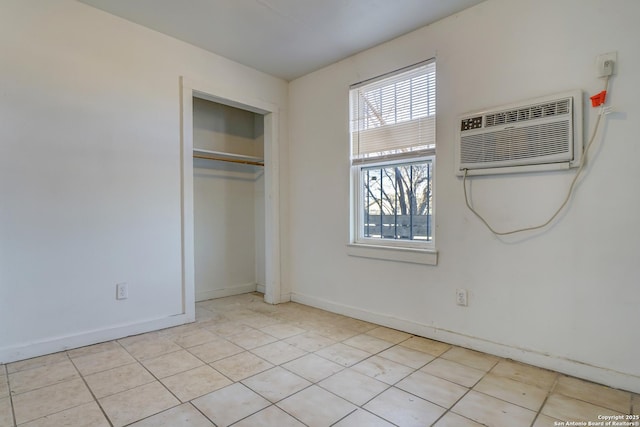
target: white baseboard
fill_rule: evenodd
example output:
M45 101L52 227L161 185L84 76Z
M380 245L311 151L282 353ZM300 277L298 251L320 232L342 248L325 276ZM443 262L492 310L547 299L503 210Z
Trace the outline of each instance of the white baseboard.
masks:
M94 330L71 335L60 336L35 342L4 347L0 347L0 363L8 363L40 356L121 338L189 323L196 319L185 314L180 314L167 317L149 320L136 323L126 324L98 330Z
M221 289L216 289L204 291L196 292L195 297L196 302L212 299L225 297L247 293L257 291L257 283L250 283Z
M257 284L256 287L256 291L264 294L266 290L266 288L264 284Z
M292 301L388 327L416 335L467 348L551 370L631 392L640 393L640 377L632 374L620 372L597 366L590 365L584 362L564 358L529 349L511 346L486 340L478 337L474 337L396 317L342 304L316 297L292 292L291 297Z

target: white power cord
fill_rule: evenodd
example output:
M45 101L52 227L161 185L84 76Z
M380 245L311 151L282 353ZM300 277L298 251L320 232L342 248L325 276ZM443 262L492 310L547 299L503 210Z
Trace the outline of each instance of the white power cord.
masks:
M549 219L540 225L522 228L501 232L494 229L481 214L474 209L469 202L466 185L468 169L464 169L463 182L463 188L466 205L471 212L475 214L488 229L495 235L502 236L540 229L549 225L560 213L568 203L572 195L578 179L586 164L588 152L594 141L600 126L602 116L610 112L609 108L603 105L597 117L592 134L583 153L582 160L570 185L565 198L561 205L557 209L550 217ZM605 92L608 88L609 76L606 76L605 83Z

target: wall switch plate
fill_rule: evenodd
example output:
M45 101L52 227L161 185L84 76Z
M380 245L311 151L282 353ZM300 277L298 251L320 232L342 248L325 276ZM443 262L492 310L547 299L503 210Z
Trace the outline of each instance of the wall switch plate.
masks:
M128 298L128 288L127 283L118 283L116 286L116 299L119 300L123 300Z
M468 297L467 290L465 289L456 289L456 304L460 306L468 306L468 300L467 295Z
M597 77L604 77L616 74L617 64L617 52L610 52L608 53L601 54L596 57L597 73Z

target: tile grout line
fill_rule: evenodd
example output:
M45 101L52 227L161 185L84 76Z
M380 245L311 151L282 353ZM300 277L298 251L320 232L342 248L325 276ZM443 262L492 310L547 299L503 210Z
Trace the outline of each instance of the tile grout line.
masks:
M68 355L66 350L51 354L64 354L77 372L80 378L76 378L68 379L64 381L60 381L15 394L16 396L34 392L42 389L59 385L73 381L77 379L81 379L87 388L89 388L82 375ZM49 416L58 414L67 410L73 409L86 404L90 402L87 402L69 407L63 409L25 422L20 424L29 423ZM12 411L14 419L14 425L17 426L17 418L15 414L15 408L13 404L13 393L11 389L8 372L7 369L7 382L9 389L9 394L11 401ZM39 367L24 369L13 373L26 372L30 370L37 369L44 367L51 367L65 362L57 362L50 365L44 365ZM95 398L89 389L92 398L95 402Z
M43 389L49 387L64 383L65 383L74 379L66 379L68 380L59 381L49 384L39 386L25 391L17 392L10 392L10 396L17 396ZM26 369L25 370L17 371L7 375L7 383L10 388L9 375L12 375L24 373L33 370L46 367L50 368L58 364L65 363L63 362L57 362L50 365L44 365L39 367ZM58 352L61 353L63 352ZM53 353L56 354L58 353Z
M443 412L431 425L433 426L437 423L449 413L453 413L462 417L470 420L476 423L476 421L469 418L463 415L458 414L452 411L453 407L456 405L470 393L473 389L489 372L498 363L497 361L492 368L488 371L471 386L469 387L456 383L440 377L435 377L461 386L467 389L465 393L464 393ZM441 356L447 352L445 351L439 356L433 359L430 363L436 360L441 358ZM443 360L449 360L447 359L442 359ZM460 364L464 366L469 366Z
M193 404L193 400L203 396L198 396L185 402L183 402L162 382L162 380L152 373L141 361L136 358L123 346L124 350L134 358L138 364L139 364L154 378L172 395L175 397L180 404L176 406L180 406L187 403L196 409L200 413L208 420L213 423L197 406ZM241 382L246 378L236 381L214 368L211 364L207 363L199 357L191 353L188 349L184 347L179 344L177 344L182 350L186 351L191 355L196 358L204 364L203 366L208 366L216 372L228 379L232 383L224 387L227 387L239 383L248 388L254 392L256 392ZM198 329L204 330L210 332L219 337L233 344L233 342L226 339L226 338L219 335L202 327L198 326L193 330ZM257 357L271 364L271 363L266 360L255 354L251 350L241 347L244 351L237 354L242 354L243 352L247 352L252 354ZM160 411L159 413L153 414L139 420L134 421L133 423L152 417L164 411ZM248 415L242 419L247 418L267 408L264 408L260 410ZM248 327L255 330L259 330L249 325L242 323ZM236 355L231 355L224 358L217 360L223 360L234 356ZM273 337L278 340L274 342L282 341L278 337ZM170 341L175 343L174 339L166 338ZM275 403L271 403L270 407L271 406L275 406ZM242 420L236 420L234 424L240 421ZM160 355L156 357L161 357L165 355ZM174 352L170 352L165 354L170 354ZM177 375L183 373L181 372L176 374ZM274 365L275 367L280 365ZM259 393L256 393L262 397ZM260 373L254 374L259 375ZM268 343L264 345L269 345ZM149 358L150 360L154 358ZM196 367L192 369L197 369ZM190 371L188 370L182 372ZM123 345L119 343L121 346ZM217 361L211 362L213 363Z
M283 409L277 406L277 402L272 402L270 401L247 385L242 382L247 379L260 374L276 367L280 367L280 368L297 376L299 376L292 372L281 366L282 364L278 364L280 365L275 365L271 368L270 368L265 371L260 372L243 379L236 381L230 378L222 373L220 374L229 379L233 383L225 387L233 385L238 384L238 383L242 385L263 398L268 401L269 401L270 405L233 422L231 425L235 425L243 420L252 416L270 407L275 407L280 410L287 414L298 421L303 425L308 426L304 423L291 414L290 414ZM243 348L244 352L247 352L265 361L270 364L272 363L252 352L257 348L260 348L278 342L283 342L288 345L290 345L283 340L285 339L281 339L251 326L243 323L245 325L251 328L259 331L276 338L275 342L262 345L252 349L246 349L241 346L238 347ZM278 402L283 400L296 394L310 387L316 383L310 383L308 386L303 388L304 389L299 390L291 395L279 400ZM197 409L206 418L213 423L213 421L211 420L191 402L195 399L192 399L188 402ZM304 350L305 354L291 360L283 363L287 363L298 359L304 357L310 353ZM223 358L217 360L223 360L237 355L231 355ZM218 372L220 372L213 367L212 365L211 368ZM227 340L233 344L235 344L231 341ZM226 338L222 337L222 338L226 340ZM218 361L214 361L213 364ZM209 366L211 364L206 364ZM300 334L296 334L295 336ZM301 333L307 332L306 331Z
M293 418L300 422L306 426L307 424L303 422L288 412L284 409L277 405L277 403L296 395L309 388L315 385L317 387L349 403L353 404L356 407L351 411L332 424L333 425L352 414L359 409L363 409L361 405L357 405L340 396L337 395L331 391L326 389L319 384L320 382L332 377L357 364L372 357L378 353L371 354L370 352L370 356L355 363L349 366L345 366L338 364L342 366L341 370L326 377L321 379L314 382L309 381L309 385L299 390L294 393L283 398L276 402L271 402L270 406L274 406L286 413ZM281 365L288 363L292 361L297 360L310 354L315 354L315 352L307 352L305 349L305 354L279 365L274 365L274 367L279 367L297 376L299 376L297 373L290 371ZM259 395L260 394L247 385L241 382L245 379L238 381L246 387L253 391ZM343 342L353 337L349 337L335 343L342 343L347 346L349 345ZM283 342L290 345L283 340L285 339L280 339L277 337L274 338L278 338L278 342ZM323 337L329 339L333 341L333 339L320 334L317 334ZM309 330L304 330L307 332L303 332L299 335L309 332L313 332ZM256 413L247 416L241 420L248 418ZM323 357L324 359L334 363L337 363L334 361L332 361ZM355 347L349 346L349 347L359 350L362 350ZM391 387L387 384L388 386L383 392ZM235 424L241 421L239 420L233 423ZM254 354L251 350L247 350L253 354ZM300 377L302 378L308 381L306 378ZM315 356L322 357L320 355ZM269 345L268 343L264 346ZM361 333L357 335L362 335ZM387 350L385 349L380 351ZM316 350L318 351L322 349ZM255 375L259 375L259 373ZM267 408L261 409L263 410ZM256 412L260 412L261 410ZM258 355L255 356L259 357Z
M181 405L182 403L180 399L176 396L162 383L160 379L155 376L142 362L131 354L125 346L116 339L116 340L109 341L117 344L130 356L134 359L134 362L129 363L101 371L91 373L90 375L106 372L110 370L119 368L123 366L138 364L154 378L157 382L161 384L163 388L169 392L180 404L164 410L166 410L171 409ZM83 374L78 371L85 384L96 402L105 416L111 427L113 427L113 424L100 403L98 398L96 397L86 381ZM164 411L163 410L127 424L128 425L142 420L158 414ZM147 385L153 383L145 383L124 391L131 390L135 388ZM119 393L116 393L102 397L107 398ZM180 350L176 350L165 354L171 354ZM70 356L69 357L76 368L78 370ZM143 333L138 335L144 335ZM154 358L149 358L150 360ZM163 356L161 355L157 357Z
M305 426L309 427L308 425L288 412L283 408L282 408L276 404L314 385L312 384L293 394L282 399L277 402L273 402L269 401L270 405L253 413L233 422L230 426L232 426L254 415L271 407L275 407L288 415ZM266 400L268 400L263 396L256 392L246 385L242 384L243 385Z
M541 412L544 405L548 397L555 386L558 379L557 378L547 392L547 396L540 406L538 410L535 411L531 409L518 404L486 393L481 391L476 390L475 388L487 375L491 374L491 372L501 361L497 361L489 370L485 371L485 374L473 385L453 404L451 406L436 422L446 415L446 413L451 412L451 409L471 391L499 400L508 404L513 405L526 410L537 413L532 421L532 425L533 425ZM514 381L524 384L532 385L521 381L515 380ZM510 360L504 358L501 360ZM464 416L462 417L469 419L468 417ZM457 415L463 416L462 415L455 413ZM496 376L503 377L498 375Z
M360 407L364 410L364 406L385 392L392 388L396 388L397 389L415 396L421 399L426 401L427 400L399 388L395 386L402 381L420 370L432 362L435 358L421 366L421 367L417 369L389 359L383 357L378 355L387 349L385 349L371 356L377 356L398 364L409 367L414 370L398 380L391 384L381 381L381 382L389 386L384 390L374 396L362 405ZM399 343L390 348L400 345L402 343ZM373 414L381 418L383 418L379 416L381 415ZM391 422L391 421L385 419L386 421ZM400 342L405 342L405 340ZM428 354L427 352L423 354ZM357 362L360 363L362 362ZM434 402L429 402L432 403Z
M3 367L7 385L8 396L11 409L11 414L12 418L13 426L17 426L17 421L15 413L15 410L13 402L13 395L11 390L11 386L9 377L8 368L6 364L4 364Z
M556 371L551 371L556 373L557 377L552 386L549 393L549 397L555 389L558 383L563 377L577 379L581 381L587 382L595 385L605 387L625 393L629 393L631 399L633 399L633 394L635 393L626 390L616 389L591 381L582 379L575 377ZM595 403L592 401L585 400L579 397L572 395L567 394L560 392L555 393L566 398L580 402L606 410L621 413L618 410L604 405L599 402ZM543 402L546 403L547 399Z
M514 402L509 401L499 397L494 396L485 392L473 389L488 375L492 373L491 372L499 362L497 362L484 374L482 378L475 383L469 390L469 391L473 390L475 392L501 401L518 407L536 413L533 422L537 419L537 416L546 402L546 399L543 401L538 410L533 410ZM525 385L530 385L537 388L541 389L540 387L517 380L512 380ZM503 377L499 375L492 374L501 378L512 379L507 377ZM550 387L553 388L556 382ZM507 358L503 360L508 360ZM549 393L550 391L546 392Z
M551 394L557 383L559 379L559 376L557 376L553 383L549 388L546 393L546 397L545 398L537 410L533 410L516 403L494 396L484 392L480 391L474 389L486 376L490 374L492 370L496 367L499 362L495 364L489 369L491 370L486 371L485 375L472 386L469 391L473 390L475 392L501 401L535 413L535 415L532 421L531 426L535 425L535 423L541 413L542 409L546 403L548 398ZM524 384L533 386L542 389L532 384L521 381L513 379L516 382ZM509 379L508 377L504 377L500 375L494 374L499 377ZM503 360L511 360L507 359L503 358Z
M327 378L328 378L336 374L333 374L323 379L315 382L308 381L311 383L309 385L282 399L277 402L273 402L272 405L276 406L276 407L303 424L303 425L307 426L309 425L300 420L294 415L289 412L283 408L277 405L277 403L281 402L298 394L314 386L315 386L355 406L357 408L350 412L340 419L340 420L348 416L354 412L360 407L328 390L325 389L318 384L320 382ZM338 420L332 424L332 425L340 421ZM344 370L338 372L342 372Z
M560 377L560 375L556 375L556 377L553 383L549 388L545 397L545 398L540 406L539 410L537 411L536 415L532 421L531 426L532 427L534 426L537 420L540 416L540 415L544 415L542 411L547 402L549 398L553 393L559 381Z
M355 412L360 409L369 413L393 425L397 426L398 425L378 414L371 412L364 408L364 406L385 392L392 388L398 388L394 386L430 363L437 358L437 357L426 363L419 368L415 368L392 360L378 355L385 351L394 347L399 346L410 349L411 348L405 347L400 344L414 337L412 334L411 336L395 344L393 344L389 347L372 354L369 356L351 365L347 366L343 366L343 369L324 378L312 384L315 385L339 398L344 400L356 406L356 409L350 412L331 425L334 425L346 418ZM362 404L358 405L354 403L349 401L343 397L338 395L330 390L323 388L319 383L325 380L341 373L365 361L370 359L375 356L377 356L382 358L409 368L414 370L413 371L391 384L376 379L367 375L363 374L369 378L378 381L387 386L385 389L378 393ZM351 337L337 342L362 351L366 351L349 345L343 342L353 337ZM420 399L428 401L424 399L411 393L406 392ZM428 354L418 350L414 350L424 354ZM364 335L367 333L362 333L360 335ZM323 356L318 355L319 358ZM325 358L325 360L331 360ZM397 389L403 391L405 390ZM335 363L337 362L331 361Z
M214 341L213 340L204 343L189 347L184 347L177 343L175 344L179 346L185 351L198 360L204 364L202 365L209 367L219 374L233 383L236 383L233 379L229 377L212 366L213 363L217 362L217 360L209 363L208 363L200 357L192 353L189 349L201 345L205 345ZM205 328L198 326L198 330L199 329L209 332L213 334L217 337L231 343L230 341L214 332L210 331ZM141 361L138 361L150 374L166 388L169 389L164 384L161 379L155 377L147 368ZM170 375L164 378L167 378L187 372L197 369L203 366L201 366L193 368ZM198 398L203 396L198 396L183 403L191 403L191 401ZM168 391L175 396L178 401L182 401L170 390ZM237 353L229 356L226 356L231 357L242 353ZM222 360L226 358L227 357L223 358L218 360ZM170 339L169 341L176 342ZM194 407L196 406L192 404Z
M74 368L82 380L85 386L91 395L94 401L97 405L105 418L110 427L114 427L110 419L107 415L104 409L95 395L93 391L88 384L83 374L79 370L71 357L66 350L65 353L70 362L74 367Z
M124 350L128 354L146 371L172 396L179 402L179 404L162 410L158 412L151 414L146 417L136 420L131 423L125 425L130 425L145 419L159 414L165 411L181 406L183 403L167 386L143 364L141 360L138 359L132 354L119 342L118 343ZM136 387L145 386L153 383L147 383L149 384L144 384ZM166 353L167 354L171 354L181 350L175 350L177 351ZM178 345L181 349L183 348ZM154 358L149 358L150 360ZM160 355L159 357L164 355Z
M64 353L68 360L72 365L80 378L74 378L63 381L59 381L52 384L46 385L17 394L18 395L29 393L46 388L77 380L78 379L82 380L89 392L93 400L98 406L111 426L112 426L98 401L86 382L83 375L79 371L77 367L71 358L65 350L57 353ZM65 408L56 412L51 413L35 419L26 422L32 422L49 416L58 414L68 410L77 408L90 402L86 402L77 405ZM14 422L17 427L17 419L15 415L15 409L13 406L13 398L12 400L12 410L14 417ZM25 372L32 369L39 369L40 367L31 368L15 372ZM63 362L58 362L51 365L44 365L41 367L49 367ZM12 393L10 389L10 396L12 399ZM9 378L7 374L7 380L9 384Z
M336 421L330 424L330 426L334 426L360 409L362 409L360 406L356 405L355 406L357 407Z
M215 425L215 423L210 419L194 404L193 405L193 400L197 399L209 393L205 393L205 394L201 396L197 396L184 402L182 402L180 398L173 393L162 381L162 380L152 373L141 361L136 358L131 354L125 349L136 361L138 363L157 381L173 396L177 399L180 404L174 407L180 406L184 404L188 404L194 408L206 418L210 422ZM241 382L242 380L236 381L214 368L211 364L217 362L218 360L222 360L238 355L236 354L241 354L245 352L253 353L249 350L240 346L238 347L242 348L243 352L242 352L219 359L210 363L205 362L204 360L189 351L188 348L192 347L184 347L181 345L176 343L181 349L187 352L194 357L203 363L202 367L203 366L207 366L209 367L230 381L231 381L231 384L213 391L219 390ZM193 329L200 329L209 332L213 334L217 337L236 345L231 341L220 335L201 326L197 326L197 327ZM140 421L154 416L165 411L163 410L158 413L150 415L146 417L139 420L134 421L132 424ZM199 367L190 369L175 374L173 375L177 375L194 369L198 369ZM165 338L174 343L176 342L173 339ZM259 330L250 326L242 323L252 329ZM243 419L255 414L254 412ZM262 409L256 412L256 413L262 410L267 409L265 408ZM165 355L164 354L156 357L161 357ZM237 420L234 424L240 421L241 420ZM208 343L202 343L201 346ZM259 356L254 354L256 357L260 358ZM170 352L166 354L170 354L174 352ZM147 360L153 359L152 357ZM246 387L246 385L242 384ZM273 406L273 404L269 406ZM191 346L196 347L197 346Z
M194 399L184 402L192 407L199 413L215 427L216 426L214 422L208 418L205 413L201 411L193 402Z

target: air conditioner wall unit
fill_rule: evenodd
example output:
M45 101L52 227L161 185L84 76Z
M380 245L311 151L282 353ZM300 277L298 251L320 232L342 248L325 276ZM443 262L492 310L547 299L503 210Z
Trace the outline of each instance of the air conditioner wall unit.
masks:
M528 172L547 170L566 169L580 166L583 148L582 127L582 91L576 90L461 115L458 121L458 136L456 140L455 169L457 175L464 175L465 168L468 175Z

